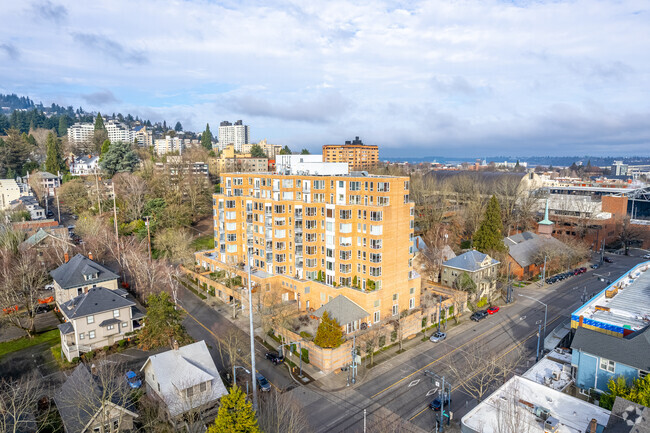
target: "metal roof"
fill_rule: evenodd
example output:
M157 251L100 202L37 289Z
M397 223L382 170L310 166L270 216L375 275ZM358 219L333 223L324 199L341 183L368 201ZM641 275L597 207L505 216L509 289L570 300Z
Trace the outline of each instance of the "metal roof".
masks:
M315 311L313 315L321 318L323 314L326 310L330 317L336 319L339 324L343 326L353 322L367 318L370 314L357 304L343 295L339 295Z

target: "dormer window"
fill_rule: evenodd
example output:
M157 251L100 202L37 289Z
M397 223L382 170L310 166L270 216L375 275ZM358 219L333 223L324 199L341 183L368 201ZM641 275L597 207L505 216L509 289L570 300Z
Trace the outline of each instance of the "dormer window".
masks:
M84 278L86 281L96 279L98 278L98 273L93 273L95 274L84 274Z

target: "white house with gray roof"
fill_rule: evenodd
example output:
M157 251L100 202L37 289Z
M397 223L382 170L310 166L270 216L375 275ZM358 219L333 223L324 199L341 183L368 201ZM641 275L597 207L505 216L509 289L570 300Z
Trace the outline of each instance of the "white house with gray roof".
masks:
M496 287L496 280L499 261L493 258L488 255L475 250L471 250L458 256L446 261L442 263L441 282L443 286L455 288L455 284L458 278L465 272L469 275L476 285L477 289L477 297L479 298L492 292Z
M76 176L82 176L93 175L99 172L99 156L87 155L82 155L73 159L70 164L70 171L71 175Z
M112 290L118 291L117 294L124 295L127 293L117 288L119 287L117 281L119 276L104 266L81 254L78 254L70 260L50 272L54 282L55 299L58 306L86 292L91 288L100 286Z
M101 287L93 287L86 292L66 302L60 304L60 310L65 322L58 326L61 336L62 352L69 361L83 353L114 344L120 340L126 338L126 334L130 333L141 326L141 320L144 316L142 312L137 309L135 302L122 296L118 292Z
M173 349L149 357L141 369L144 373L147 393L152 394L163 402L171 421L183 414L194 409L207 407L216 403L220 398L228 393L224 385L214 362L204 341L200 341L179 348L176 343Z

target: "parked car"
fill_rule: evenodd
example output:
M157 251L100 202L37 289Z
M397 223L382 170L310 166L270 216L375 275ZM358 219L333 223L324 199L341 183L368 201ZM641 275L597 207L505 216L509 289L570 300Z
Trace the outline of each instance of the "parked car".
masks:
M267 379L261 374L257 372L256 376L258 385L260 390L264 392L267 392L271 390L271 386Z
M54 290L54 285L52 284L48 284L44 287L44 291L45 290L49 291Z
M442 399L440 397L436 397L429 405L429 408L433 410L434 411L440 411L442 403ZM451 399L449 395L447 395L446 394L444 403L446 408L448 408L449 407L451 403Z
M490 315L497 313L500 309L498 306L491 306L487 309L487 313Z
M471 320L478 322L486 317L487 317L488 314L486 310L479 310L472 314L470 317Z
M141 381L136 374L132 371L128 371L125 375L126 376L126 380L129 387L133 389L137 389L141 387L142 383Z
M446 339L446 333L442 332L436 332L430 337L430 341L433 342L438 342L442 341Z
M75 229L75 225L70 225L68 227L67 225L67 229L70 231L73 231Z
M50 309L48 305L38 305L35 310L36 315L37 314L41 314L46 313L51 310Z
M609 263L613 263L614 261L610 258L606 256L603 259L604 262Z
M283 362L284 361L284 357L275 352L267 352L265 355L266 359L270 360L273 364L277 365Z
M643 255L643 258L646 259L650 259L650 254L647 254Z
M592 264L590 267L593 269L597 269L599 268L599 264Z

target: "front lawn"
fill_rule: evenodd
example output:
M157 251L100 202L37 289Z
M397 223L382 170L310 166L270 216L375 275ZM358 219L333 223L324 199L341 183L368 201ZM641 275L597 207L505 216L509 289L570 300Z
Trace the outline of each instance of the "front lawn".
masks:
M38 334L31 339L27 337L23 337L12 341L0 343L0 358L7 354L11 353L42 343L48 343L50 347L61 341L60 340L60 333L58 329L54 329L43 333Z
M197 251L209 250L214 249L214 237L211 233L210 235L200 236L193 240L192 247Z

